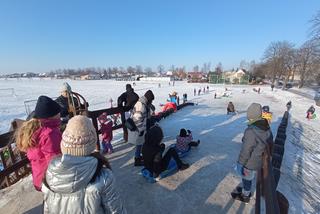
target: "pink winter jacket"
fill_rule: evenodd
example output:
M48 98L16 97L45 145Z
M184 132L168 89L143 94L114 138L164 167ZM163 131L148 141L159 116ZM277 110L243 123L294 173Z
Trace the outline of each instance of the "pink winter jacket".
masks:
M40 119L41 127L37 130L36 130L32 136L32 138L37 145L35 147L31 148L27 151L27 156L30 161L32 170L33 183L35 187L38 191L41 191L41 186L44 175L47 169L48 165L53 157L61 153L60 146L62 135L60 131L60 119Z
M189 150L189 144L193 139L192 134L187 135L186 137L182 137L178 135L176 139L176 146L177 152L185 152Z

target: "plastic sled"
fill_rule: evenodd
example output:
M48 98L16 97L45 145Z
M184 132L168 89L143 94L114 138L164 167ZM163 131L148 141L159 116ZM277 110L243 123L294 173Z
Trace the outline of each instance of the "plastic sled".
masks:
M168 176L173 174L177 170L177 166L176 162L172 159L171 159L168 166L168 167L169 168L161 173L160 174L158 178L154 178L152 174L148 169L144 168L141 171L141 175L150 183L154 183L161 179L162 179Z
M179 157L181 158L185 157L189 154L191 149L187 150L189 151L183 152L178 152Z

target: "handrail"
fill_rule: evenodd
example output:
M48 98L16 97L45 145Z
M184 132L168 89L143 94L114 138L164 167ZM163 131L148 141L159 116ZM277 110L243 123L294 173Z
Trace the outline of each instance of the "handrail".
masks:
M286 136L286 131L288 120L289 113L286 111L283 116L282 120L279 126L277 134L274 145L267 148L263 155L263 166L258 172L256 184L256 195L255 214L261 214L261 197L264 197L265 201L265 212L268 214L287 214L289 205L287 200L281 193L276 190L280 176L280 169L284 152L284 147ZM270 153L270 147L273 147L271 155Z

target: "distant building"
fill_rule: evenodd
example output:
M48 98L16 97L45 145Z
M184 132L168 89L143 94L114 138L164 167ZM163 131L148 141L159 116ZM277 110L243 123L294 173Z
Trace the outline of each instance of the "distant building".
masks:
M225 84L223 83L230 84L248 84L249 82L249 75L244 69L240 69L236 71L222 72L223 73L211 72L209 74L209 81L210 83L219 84Z
M206 73L200 72L189 72L187 76L188 80L188 82L208 82L208 77Z
M86 74L88 75L83 75L79 78L82 80L100 80L101 78L100 74Z

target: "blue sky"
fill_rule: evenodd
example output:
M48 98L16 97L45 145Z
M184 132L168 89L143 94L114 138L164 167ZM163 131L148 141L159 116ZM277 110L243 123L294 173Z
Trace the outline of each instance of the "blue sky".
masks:
M211 62L213 67L220 61L225 69L239 66L241 60L260 60L266 47L273 41L289 40L299 46L308 38L309 21L320 8L320 0L215 0L126 0L103 0L99 1L65 0L0 0L0 73L27 72L47 72L53 69L64 68L72 68L140 65L156 68L160 63L168 69L171 65L180 66L186 66L189 70L195 65L201 66L206 62Z

